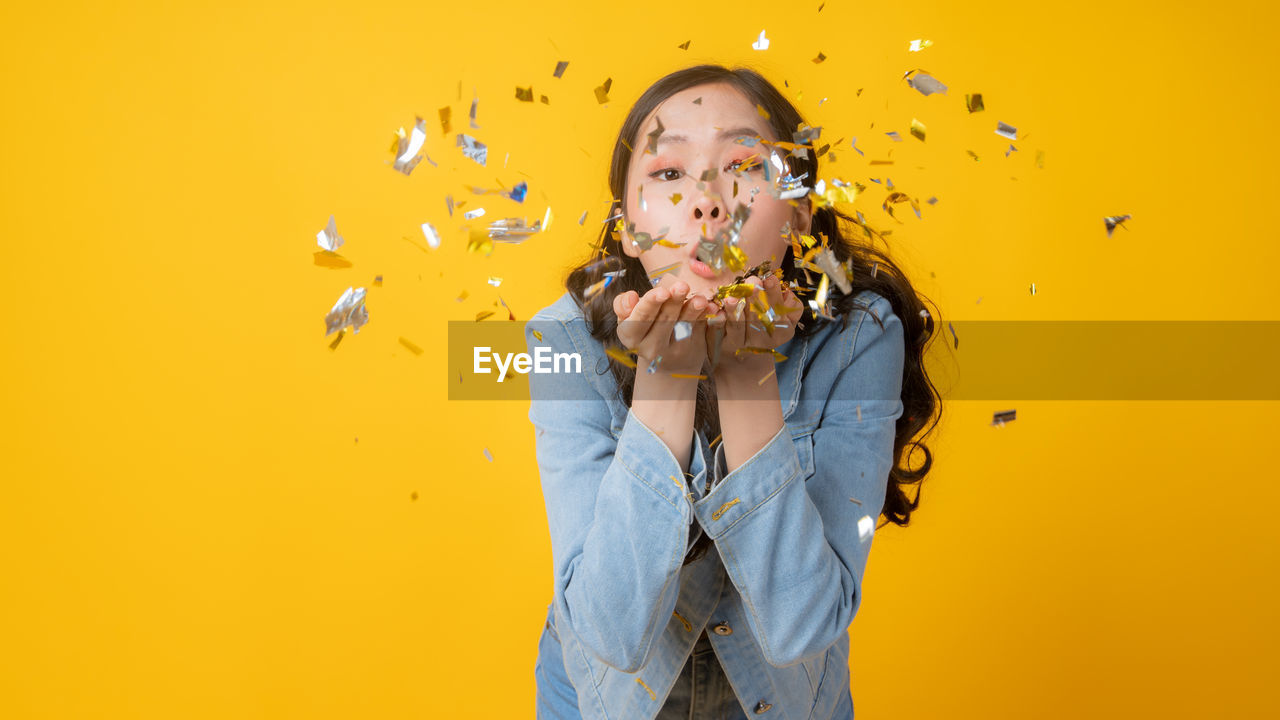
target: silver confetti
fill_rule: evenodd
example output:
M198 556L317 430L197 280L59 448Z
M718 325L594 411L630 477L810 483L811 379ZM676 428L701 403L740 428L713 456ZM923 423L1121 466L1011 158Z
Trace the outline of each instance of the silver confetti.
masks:
M441 241L440 236L436 228L429 223L423 223L421 226L422 231L430 248L435 249L439 247Z
M355 289L350 286L334 305L325 318L326 328L326 336L350 326L357 334L362 326L368 322L368 312L364 305L366 293L366 288Z
M425 120L419 116L409 137L405 137L403 128L398 132L399 138L397 145L397 155L392 168L409 176L412 171L424 157L417 154L424 144L426 135Z
M344 244L344 239L337 233L335 217L331 215L328 224L326 228L317 233L317 244L324 249L331 252L335 252Z
M459 134L457 137L457 146L461 148L464 155L480 164L484 166L487 160L487 146L474 138L464 134Z
M998 120L998 126L994 133L1010 140L1017 140L1016 133L1016 128Z

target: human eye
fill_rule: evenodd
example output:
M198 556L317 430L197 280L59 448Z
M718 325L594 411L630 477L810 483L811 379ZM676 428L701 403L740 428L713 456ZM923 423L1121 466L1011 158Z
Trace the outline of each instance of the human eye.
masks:
M656 171L649 174L649 177L655 180L673 181L679 179L681 176L681 171L675 168L668 167Z
M758 156L752 154L752 156L731 162L726 168L726 172L732 172L740 174L744 172L753 172L761 169L761 164Z

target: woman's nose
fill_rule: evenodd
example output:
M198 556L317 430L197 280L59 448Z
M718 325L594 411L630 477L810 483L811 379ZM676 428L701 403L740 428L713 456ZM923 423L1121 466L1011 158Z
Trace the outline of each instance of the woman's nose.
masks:
M693 215L696 220L703 220L704 218L717 219L723 217L724 213L717 202L712 198L704 194L694 202Z

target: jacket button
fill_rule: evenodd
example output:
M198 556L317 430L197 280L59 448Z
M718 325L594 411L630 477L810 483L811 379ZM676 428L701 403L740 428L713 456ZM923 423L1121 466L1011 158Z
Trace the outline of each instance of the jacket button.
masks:
M762 714L766 712L773 707L772 705L764 702L765 701L759 701L753 712L756 714Z
M722 622L714 627L713 630L716 634L723 636L731 635L733 631L731 627L726 623Z

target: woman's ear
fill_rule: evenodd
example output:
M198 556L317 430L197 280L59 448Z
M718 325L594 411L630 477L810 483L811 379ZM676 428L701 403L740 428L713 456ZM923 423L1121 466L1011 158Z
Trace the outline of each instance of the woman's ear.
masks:
M806 196L798 202L793 215L793 228L800 234L811 234L812 218L812 205L810 199Z

